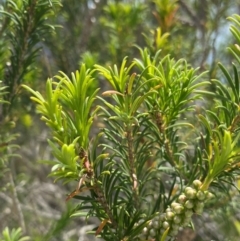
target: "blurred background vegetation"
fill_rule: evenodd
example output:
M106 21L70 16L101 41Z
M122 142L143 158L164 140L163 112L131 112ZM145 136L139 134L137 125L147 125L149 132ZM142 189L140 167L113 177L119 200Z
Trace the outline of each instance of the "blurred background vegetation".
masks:
M40 0L0 0L0 78L1 82L0 88L0 154L0 233L7 227L11 229L21 227L24 234L30 236L30 240L54 240L65 241L76 240L80 241L95 240L93 236L85 236L85 232L93 228L94 220L90 220L87 224L81 218L68 220L75 201L65 202L66 195L74 188L68 185L64 186L54 184L52 179L47 177L50 170L45 166L38 163L39 160L47 160L51 158L51 154L47 146L48 130L44 124L40 121L34 106L29 99L29 95L20 88L22 82L43 93L46 79L55 75L60 70L68 74L78 69L83 61L90 69L95 63L106 65L119 64L126 55L131 60L140 54L136 46L148 47L153 54L160 49L162 57L168 54L177 59L184 58L195 67L200 67L200 71L209 70L209 78L221 78L216 67L219 60L226 65L230 64L232 60L226 49L233 41L229 30L229 24L226 18L235 13L240 15L240 0L234 0L94 0L64 0L60 1ZM195 218L195 231L185 230L179 234L179 240L184 241L219 240L239 240L240 234L240 225L239 198L238 194L233 194L234 198L229 201L222 200L217 212L209 210L200 217ZM95 85L105 88L101 78Z

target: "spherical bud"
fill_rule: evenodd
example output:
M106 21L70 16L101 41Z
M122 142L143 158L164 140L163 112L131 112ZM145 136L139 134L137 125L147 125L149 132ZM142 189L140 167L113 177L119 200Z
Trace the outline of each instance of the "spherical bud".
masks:
M173 210L176 214L180 214L183 213L184 209L184 207L180 204L176 205L173 209Z
M164 221L163 224L163 228L165 229L169 228L170 225L169 224L167 221Z
M184 220L181 224L182 227L184 227L188 226L191 220L192 219L188 219Z
M177 215L173 218L173 222L176 224L178 224L182 222L182 220L181 216Z
M149 233L152 238L154 238L156 235L156 231L153 229L151 229Z
M187 200L184 205L187 209L192 209L194 206L194 202L191 200Z
M156 216L151 220L155 221L159 221L159 217L161 216L158 215Z
M143 228L143 233L146 234L147 234L148 230L148 228L146 227Z
M162 227L159 231L160 236L162 236L165 231L164 227L163 229Z
M213 198L214 196L211 192L207 191L205 191L206 199L208 200Z
M178 198L179 203L184 204L187 199L187 197L183 194L181 194Z
M171 205L172 210L173 209L180 204L176 202L172 202Z
M159 221L163 221L161 222L165 221L166 214L164 213L162 214L161 214L159 218L161 220Z
M194 210L195 212L199 214L201 214L203 210L204 206L204 202L199 202L195 205Z
M171 212L172 210L169 206L166 210L166 212Z
M167 212L166 213L166 220L168 220L168 221L173 219L175 215L173 212L169 211Z
M140 219L138 223L141 224L145 221L144 219Z
M194 180L193 182L193 186L197 189L198 189L202 186L202 182L199 180Z
M187 218L191 218L193 214L193 211L191 210L187 210L184 212L184 216Z
M178 224L174 224L174 222L171 226L171 229L169 230L177 230L178 232L179 228L179 225Z
M190 187L186 187L185 192L186 197L189 199L195 199L196 197L197 191L194 189Z
M170 236L174 237L178 234L178 230L170 230L169 235Z
M154 220L152 224L153 227L157 229L158 228L160 227L161 223L157 222L159 221Z
M206 197L205 193L203 191L199 190L196 195L197 199L201 201L205 199Z

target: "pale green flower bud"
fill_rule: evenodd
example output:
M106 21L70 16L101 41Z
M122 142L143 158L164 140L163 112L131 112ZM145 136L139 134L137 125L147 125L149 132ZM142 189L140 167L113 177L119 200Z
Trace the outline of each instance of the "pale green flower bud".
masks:
M174 206L173 210L176 214L180 214L183 213L184 209L184 208L181 204L177 204L179 205Z
M163 228L165 229L169 228L170 225L169 224L167 221L164 221L163 224Z
M166 212L171 212L172 210L169 206L166 210Z
M204 206L204 202L199 202L195 205L194 210L195 212L199 214L201 214L203 210Z
M207 191L205 191L206 199L208 200L213 198L214 196L211 192Z
M160 227L161 226L161 222L160 224L159 221L154 220L152 224L152 226L156 229Z
M184 204L187 199L187 197L183 194L181 194L178 198L178 200L180 204Z
M161 214L159 218L161 222L162 221L165 221L166 214L164 213L162 214Z
M167 212L166 213L166 218L168 221L173 219L175 215L174 214L173 212L169 211Z
M156 235L156 230L152 229L151 229L149 233L152 238L154 238Z
M191 200L187 200L185 204L183 205L188 209L192 209L194 206L194 202Z
M206 199L206 194L202 191L200 190L198 191L196 196L198 200L202 201L202 200Z
M174 209L174 207L178 206L180 204L176 202L172 202L171 204L171 208Z
M192 219L185 219L181 224L182 227L184 227L188 226L191 220Z
M170 230L169 235L170 236L174 237L175 236L178 234L178 230Z
M182 222L182 217L178 215L177 215L173 218L173 222L176 224L178 224Z
M146 227L143 228L143 233L146 234L148 233L148 228Z
M191 210L186 210L184 213L185 217L187 218L191 218L193 214L193 211Z
M197 191L194 189L190 187L186 187L185 192L186 197L189 199L195 199L196 197Z
M193 186L197 189L198 189L202 186L202 182L199 180L194 180L193 182Z

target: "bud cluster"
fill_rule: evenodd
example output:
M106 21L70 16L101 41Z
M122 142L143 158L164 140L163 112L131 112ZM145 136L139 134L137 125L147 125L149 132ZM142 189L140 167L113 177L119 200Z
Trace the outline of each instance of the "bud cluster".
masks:
M168 235L173 237L177 235L179 228L189 225L191 218L194 213L201 214L203 210L205 202L213 196L209 191L202 191L200 188L202 185L201 181L194 179L192 187L189 186L185 188L184 192L178 197L177 201L173 202L166 210L165 212L155 217L149 222L148 227L145 227L142 234L141 233L141 238L150 238L154 239L157 234L162 235L168 228L169 230Z

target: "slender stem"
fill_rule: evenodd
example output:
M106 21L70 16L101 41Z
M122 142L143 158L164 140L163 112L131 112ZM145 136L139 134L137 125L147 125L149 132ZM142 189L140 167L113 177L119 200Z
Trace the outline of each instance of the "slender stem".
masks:
M167 137L166 133L163 119L162 114L158 111L156 111L155 114L155 120L160 133L161 134L164 136L165 142L164 142L166 153L169 158L169 160L168 160L172 166L176 166L173 155L173 152L169 143L169 139Z
M12 189L13 201L15 208L16 206L16 211L19 219L20 225L22 229L23 233L26 233L26 227L23 214L21 207L21 205L19 201L17 192L12 173L12 168L10 168L9 173L9 177Z
M207 175L201 187L201 190L204 191L208 190L208 189L210 185L213 180L214 179L210 176L212 175Z
M140 207L139 206L138 191L138 182L136 173L135 169L134 160L133 143L133 138L132 131L131 127L128 127L127 132L127 139L128 153L128 157L130 168L130 175L132 180L133 186L132 184L133 194L134 200L136 208Z
M96 188L94 189L98 197L98 200L106 213L107 214L109 218L111 223L115 229L117 228L117 224L113 216L106 199L104 194L103 192L98 185L99 184L96 184Z
M89 178L94 180L94 182L93 186L94 190L97 195L97 199L108 216L110 221L116 230L117 224L113 217L112 213L110 209L103 191L102 190L99 186L97 180L97 179L94 174L94 171L91 164L86 151L82 147L79 154L79 156L82 161L83 158L83 168L86 169L86 176ZM81 181L80 181L76 190L79 190L81 187Z

